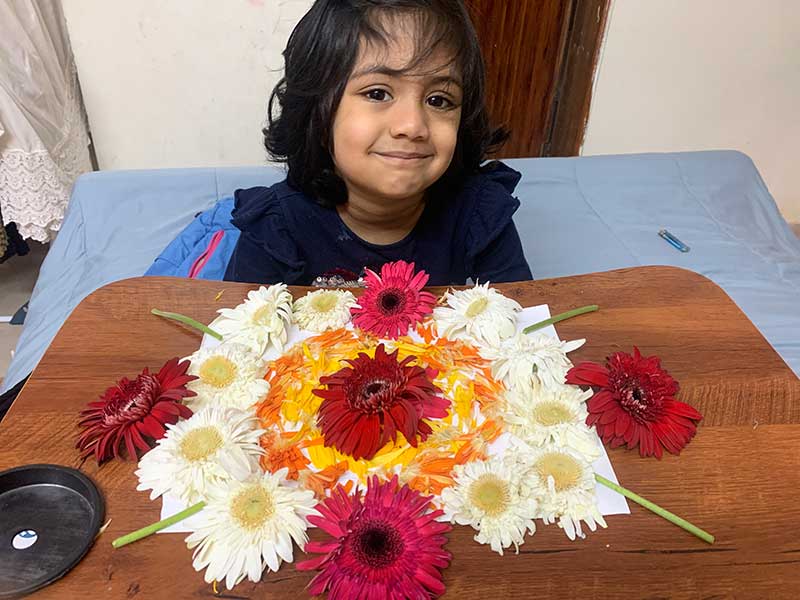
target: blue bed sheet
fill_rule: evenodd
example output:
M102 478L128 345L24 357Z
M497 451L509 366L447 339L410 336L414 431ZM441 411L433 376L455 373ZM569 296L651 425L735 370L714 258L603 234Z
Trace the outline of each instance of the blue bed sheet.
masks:
M712 279L737 303L794 371L800 375L800 244L780 214L754 164L746 155L731 151L511 160L505 161L524 175L516 191L522 205L515 218L535 278L555 277L641 265L670 265L691 269ZM44 262L29 307L26 323L1 391L11 387L31 371L70 312L89 293L107 283L143 274L163 248L201 211L241 187L272 184L284 176L281 170L270 167L97 172L82 176L76 184L62 228ZM656 234L666 227L692 248L689 253L678 252Z

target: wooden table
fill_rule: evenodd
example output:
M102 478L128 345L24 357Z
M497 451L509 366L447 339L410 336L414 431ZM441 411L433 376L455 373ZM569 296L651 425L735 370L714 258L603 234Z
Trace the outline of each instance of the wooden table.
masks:
M590 303L600 304L601 311L558 324L561 339L587 338L586 345L571 354L572 361L601 360L610 353L636 345L646 354L657 354L682 385L679 398L697 407L705 416L695 437L679 458L645 459L622 449L608 451L621 483L715 534L718 542L710 546L633 504L630 516L608 517L608 529L589 534L587 540L571 543L556 526L542 527L519 550L501 557L472 541L473 530L456 526L447 545L454 558L444 577L451 598L800 598L800 382L744 315L719 287L701 276L675 268L647 267L497 287L526 305L549 303L553 314ZM158 278L137 278L109 285L86 298L68 319L0 427L0 470L38 461L79 467L96 481L105 497L110 525L81 563L63 579L37 594L45 598L211 597L213 591L193 569L183 535L157 535L115 551L109 544L114 538L159 519L160 502L149 502L147 493L135 491L134 464L114 461L100 467L89 461L82 465L74 446L78 411L122 375L133 376L144 366L156 367L172 356L187 356L200 345L198 333L149 314L150 307L181 312L209 323L218 307L236 305L254 285ZM312 576L287 565L257 585L243 582L228 597L304 598L303 588Z

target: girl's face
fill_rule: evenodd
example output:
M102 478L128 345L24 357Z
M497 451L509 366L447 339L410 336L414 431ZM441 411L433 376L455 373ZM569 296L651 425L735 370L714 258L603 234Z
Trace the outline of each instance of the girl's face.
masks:
M364 44L336 112L333 125L333 157L338 173L346 183L350 202L360 198L389 205L398 200L411 199L419 200L426 189L438 180L449 167L454 153L461 116L462 88L455 67L447 64L450 57L443 51L435 53L411 72L396 74L413 59L414 45L409 36L396 36L387 49Z

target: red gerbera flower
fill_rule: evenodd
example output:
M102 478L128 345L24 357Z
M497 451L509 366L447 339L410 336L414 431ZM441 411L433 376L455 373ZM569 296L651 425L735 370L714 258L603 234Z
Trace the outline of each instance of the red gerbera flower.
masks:
M414 263L407 263L403 261L392 262L382 265L380 276L367 268L365 283L365 290L359 299L359 306L351 309L354 324L363 330L371 332L380 337L395 339L408 331L409 327L421 321L426 315L431 313L436 302L436 296L421 290L430 277L423 271L414 274Z
M321 377L320 382L328 389L317 389L312 392L323 399L317 414L317 424L321 429L325 446L330 446L356 459L365 458L369 460L390 440L395 440L398 430L412 446L416 447L418 438L424 441L432 430L423 419L445 417L450 403L448 399L440 396L441 390L432 383L437 371L408 364L415 360L415 356L409 356L399 363L397 359L398 351L387 355L382 343L376 349L374 359L361 352L356 359L345 361L351 365L329 376Z
M696 421L702 420L702 415L688 404L675 400L679 385L660 365L660 360L657 356L643 357L635 346L633 355L618 351L607 359L605 366L591 362L581 363L569 370L566 376L566 383L592 386L599 389L587 402L588 413L587 424L595 426L604 443L616 448L626 443L628 450L639 446L640 455L662 457L662 447L677 456L696 433Z
M391 600L438 597L445 591L440 571L449 565L451 555L442 548L447 541L445 534L452 527L435 519L444 513L440 510L427 512L431 500L405 485L399 489L397 476L381 484L376 476L370 480L363 502L360 489L351 496L339 485L329 497L315 507L322 516L308 516L309 521L334 538L323 542L308 541L304 552L322 555L298 564L297 569L320 571L308 585L309 592L314 595L328 592L329 600L364 598L377 598Z
M186 374L191 362L173 358L166 363L155 376L146 368L133 381L123 377L115 386L108 388L99 401L88 403L89 407L81 412L81 419L78 425L84 429L75 446L82 451L82 458L94 454L99 464L113 457L122 457L123 443L130 459L137 459L137 449L145 452L153 446L143 436L157 440L166 434L165 424L174 424L181 418L189 418L193 412L181 402L183 398L194 396L194 392L184 386L198 377Z

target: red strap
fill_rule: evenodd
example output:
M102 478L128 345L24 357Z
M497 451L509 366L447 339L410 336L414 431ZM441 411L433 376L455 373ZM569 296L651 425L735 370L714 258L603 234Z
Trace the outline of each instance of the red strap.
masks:
M213 235L207 248L197 258L192 265L189 271L188 277L193 279L197 277L208 262L224 236L224 230L219 230Z

